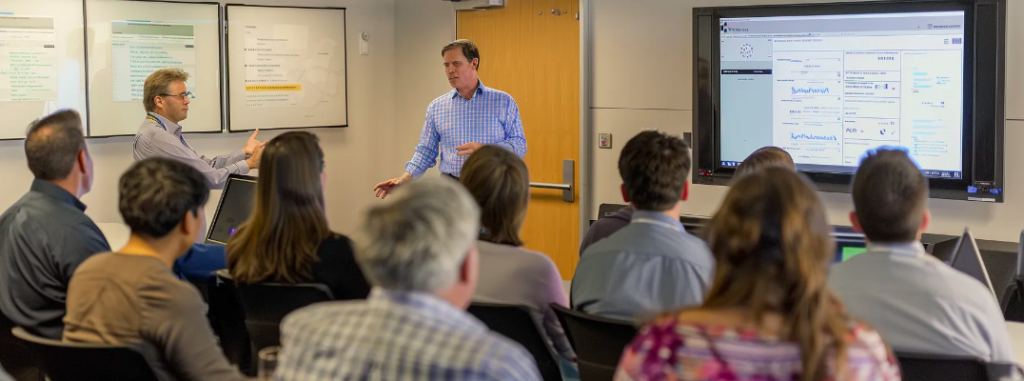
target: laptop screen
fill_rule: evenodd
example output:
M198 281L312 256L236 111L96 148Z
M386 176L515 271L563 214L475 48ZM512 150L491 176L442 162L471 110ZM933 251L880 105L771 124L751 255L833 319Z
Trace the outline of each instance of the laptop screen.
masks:
M256 191L256 178L251 176L233 175L228 179L223 192L206 241L212 243L226 244L230 237L241 223L247 220L252 210Z

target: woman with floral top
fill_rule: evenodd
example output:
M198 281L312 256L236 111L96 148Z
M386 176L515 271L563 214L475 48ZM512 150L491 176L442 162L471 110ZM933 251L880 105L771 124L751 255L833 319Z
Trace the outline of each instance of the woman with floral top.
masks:
M824 210L814 189L804 177L786 168L769 168L743 176L733 184L722 206L708 226L707 239L716 259L716 275L702 307L668 313L646 325L624 352L616 376L617 381L693 380L726 381L900 381L900 373L894 357L877 332L846 315L841 302L826 288L826 272L835 252Z

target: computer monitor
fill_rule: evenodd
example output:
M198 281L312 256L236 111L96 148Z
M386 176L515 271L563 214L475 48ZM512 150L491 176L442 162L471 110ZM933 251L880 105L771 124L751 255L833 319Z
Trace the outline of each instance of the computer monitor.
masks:
M964 234L960 238L957 243L951 263L954 268L981 281L990 291L995 298L994 288L989 277L988 272L982 259L980 251L969 229L965 228Z
M206 242L225 245L240 224L247 220L252 210L256 191L256 177L233 174L228 178L224 188L207 237Z

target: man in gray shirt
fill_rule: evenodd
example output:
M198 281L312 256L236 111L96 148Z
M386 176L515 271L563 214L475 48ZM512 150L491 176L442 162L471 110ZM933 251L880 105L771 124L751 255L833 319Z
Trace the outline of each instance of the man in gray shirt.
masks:
M84 212L86 207L79 199L91 189L93 175L93 167L83 134L82 124L78 113L72 110L63 110L41 119L30 126L25 143L25 150L29 167L35 177L29 192L0 216L0 311L15 324L37 335L53 339L60 339L63 328L62 319L65 313L66 290L72 275L80 263L92 255L111 250L108 243L99 229Z
M679 220L681 201L688 199L687 175L690 169L689 146L679 138L655 131L645 131L632 138L624 147L619 160L619 171L624 183L622 187L623 196L635 209L630 224L608 237L589 246L581 257L572 284L572 304L574 309L611 318L628 319L677 308L701 304L713 277L714 261L709 249L703 241L687 232Z
M230 174L247 174L249 170L258 168L260 155L266 142L257 141L258 129L251 135L243 148L226 155L209 158L199 155L187 142L182 134L182 126L178 124L187 117L191 94L184 85L190 74L180 69L161 69L151 74L144 83L144 104L147 114L135 137L133 156L136 161L151 157L168 157L187 163L201 172L212 190L222 188Z
M903 150L879 150L863 159L854 179L852 193L855 209L849 216L855 229L864 233L868 242L868 252L833 266L830 271L829 286L843 301L851 314L877 329L896 352L966 357L995 362L1014 362L1014 357L1002 312L990 290L979 281L956 270L926 253L919 241L931 218L927 209L928 189L927 179Z

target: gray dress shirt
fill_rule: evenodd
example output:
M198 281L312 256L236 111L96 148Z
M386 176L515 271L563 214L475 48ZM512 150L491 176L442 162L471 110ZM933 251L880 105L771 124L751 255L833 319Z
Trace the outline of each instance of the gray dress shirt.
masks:
M633 214L631 223L612 235L591 245L580 258L572 284L572 304L574 309L588 313L612 318L625 319L643 318L659 312L701 304L714 276L714 259L707 245L700 239L688 233L679 221L659 212L637 210Z
M986 361L1013 362L1014 357L1002 312L990 290L979 281L955 269L926 253L920 242L892 245L871 244L867 252L831 267L828 282L830 287L842 300L851 314L877 329L889 345L897 352L973 357Z
M221 189L230 174L247 174L250 169L245 161L246 157L242 148L227 155L218 156L211 159L200 155L190 147L182 135L182 127L155 113L149 113L137 132L134 143L133 156L136 161L151 157L167 157L176 159L191 165L202 173L211 189Z
M17 325L37 335L53 339L60 339L64 327L62 321L65 314L67 289L72 275L80 264L94 254L110 251L109 244L99 229L84 212L86 206L72 194L48 181L36 180L32 183L31 190L0 216L0 310Z

